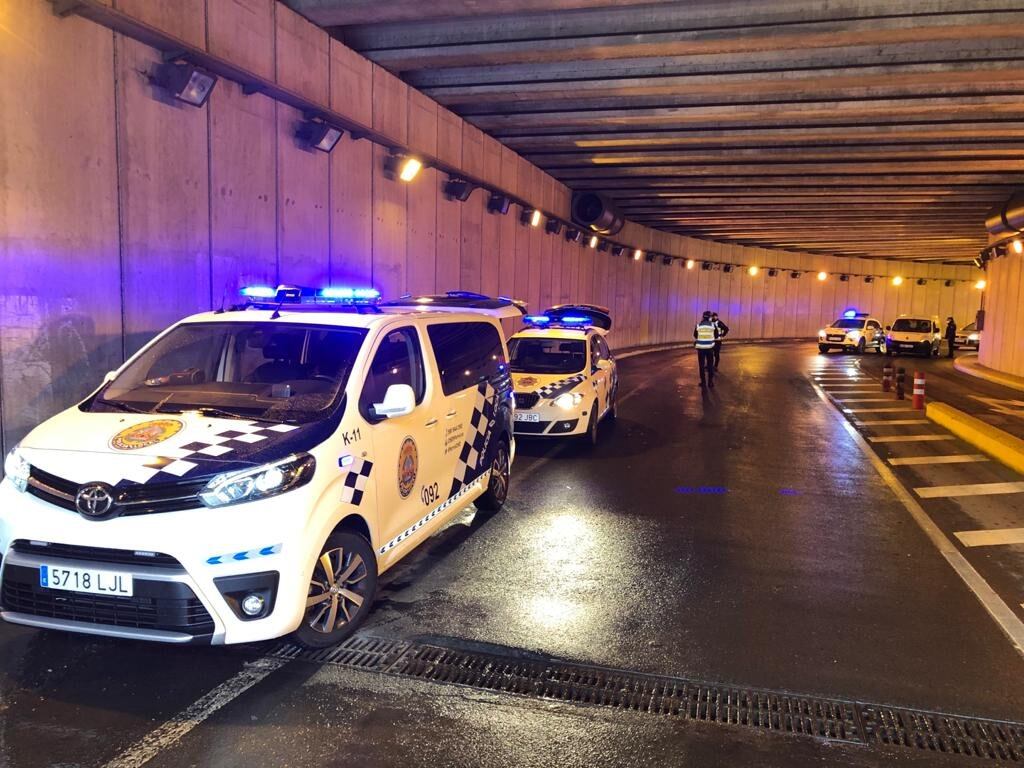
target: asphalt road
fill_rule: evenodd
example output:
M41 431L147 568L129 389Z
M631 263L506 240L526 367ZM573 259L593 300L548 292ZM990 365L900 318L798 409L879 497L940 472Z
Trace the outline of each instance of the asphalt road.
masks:
M377 606L363 632L389 638L508 649L627 670L1003 719L1024 719L1023 658L871 465L834 406L817 395L808 374L821 364L814 345L735 345L727 347L716 389L700 391L692 352L655 353L621 361L622 398L618 423L605 425L599 447L520 441L509 504L495 516L465 515L383 578ZM266 648L182 649L2 627L0 631L0 763L12 766L119 766L382 765L821 765L964 764L911 750L891 754L858 746L539 700L295 661L264 667Z

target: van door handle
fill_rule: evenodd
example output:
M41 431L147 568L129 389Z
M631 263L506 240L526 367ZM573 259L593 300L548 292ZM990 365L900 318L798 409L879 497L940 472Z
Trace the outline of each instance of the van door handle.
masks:
M435 426L438 422L438 418L434 418L429 420L425 423L425 427L430 427Z
M457 414L457 410L451 410L453 411L449 411L446 415L446 418L452 418L456 416Z

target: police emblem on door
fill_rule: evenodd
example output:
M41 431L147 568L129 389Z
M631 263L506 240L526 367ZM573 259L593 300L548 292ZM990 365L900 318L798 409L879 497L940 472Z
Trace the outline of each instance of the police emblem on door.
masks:
M418 451L414 440L410 437L406 437L399 452L398 473L398 484L400 495L403 499L408 497L414 488L418 472Z
M111 440L111 447L120 450L135 450L148 447L166 440L179 432L184 426L183 422L175 419L160 419L145 422L129 427L116 434Z

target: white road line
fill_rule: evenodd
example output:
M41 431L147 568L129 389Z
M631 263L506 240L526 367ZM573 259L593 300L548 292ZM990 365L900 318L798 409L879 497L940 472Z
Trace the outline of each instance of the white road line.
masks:
M965 547L971 547L1018 544L1024 543L1024 528L1001 529L966 531L957 532L953 533Z
M905 413L911 410L909 406L890 408L864 408L860 407L854 408L843 408L842 410L847 413Z
M132 745L106 764L105 768L135 768L143 765L162 751L175 743L221 708L286 664L288 660L271 657L261 657L244 665L241 671L211 690L188 707Z
M951 435L921 434L923 435L896 435L868 437L868 441L873 443L921 442L953 440L957 438Z
M880 394L878 390L874 389L851 389L826 387L830 394L835 396L839 395ZM890 397L886 399L892 400L894 398Z
M897 479L893 471L883 463L852 424L839 414L832 411L835 417L868 459L883 480L901 502L918 525L1010 640L1017 652L1024 656L1024 623L966 559L953 543L942 532L917 501ZM830 405L826 393L815 385L815 390L819 397L826 405Z
M1001 482L997 483L970 484L923 487L913 489L922 498L936 498L1007 494L1024 492L1024 482Z
M870 420L859 420L855 423L858 426L870 427L885 426L916 425L927 423L927 419L923 417L918 419L892 419Z
M984 462L989 461L987 456L979 454L954 454L950 455L922 456L913 457L895 458L888 459L889 464L893 466L905 466L935 464L950 464Z
M841 397L834 398L839 402L846 403L865 403L894 402L894 398L890 397L874 398L867 398L855 397L851 398ZM838 394L848 394L846 393L835 393Z

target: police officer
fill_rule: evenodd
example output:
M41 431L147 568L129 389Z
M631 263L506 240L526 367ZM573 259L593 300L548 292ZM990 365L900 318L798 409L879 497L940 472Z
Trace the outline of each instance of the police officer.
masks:
M718 338L718 330L713 321L711 311L705 311L700 322L695 327L693 334L698 357L700 385L704 387L714 388L714 355L716 342Z
M953 318L948 316L944 334L944 335L948 345L948 358L952 359L954 356L954 350L957 327Z
M716 372L719 367L720 356L722 345L722 339L728 334L729 330L728 326L720 320L718 314L713 312L711 316L712 323L716 326L718 334L714 349L714 368Z

